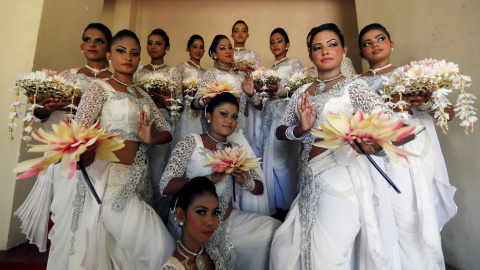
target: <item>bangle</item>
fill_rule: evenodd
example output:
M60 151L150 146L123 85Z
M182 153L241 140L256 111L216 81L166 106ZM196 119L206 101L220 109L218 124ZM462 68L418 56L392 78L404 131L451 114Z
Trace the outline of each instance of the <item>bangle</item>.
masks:
M280 88L277 92L276 95L278 98L287 96L288 94L288 90L284 88Z
M416 110L422 111L426 111L430 110L433 106L434 105L432 101L433 100L428 100L425 104L415 107L418 109Z
M248 97L247 95L247 100L253 104L254 106L258 106L261 102L259 95L255 92L253 96L252 97Z
M287 138L287 139L292 140L302 140L304 138L305 134L301 135L303 136L297 137L294 135L294 129L298 126L291 126L287 128L285 134Z
M241 184L240 186L242 189L250 192L251 191L255 188L255 182L252 177L251 179L250 177L249 177L247 182L245 184Z

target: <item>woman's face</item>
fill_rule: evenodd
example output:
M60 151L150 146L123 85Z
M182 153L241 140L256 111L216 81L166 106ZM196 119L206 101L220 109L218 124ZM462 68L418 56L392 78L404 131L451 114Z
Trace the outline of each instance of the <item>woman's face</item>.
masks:
M214 133L220 136L230 136L235 130L237 126L238 112L238 108L236 105L229 103L223 103L216 107L213 111L213 113L207 113L207 119L211 120L210 127L210 133Z
M287 41L285 39L281 34L277 33L274 33L270 38L270 49L273 55L276 56L286 54L286 50L289 46L290 44L285 42Z
M107 41L103 32L95 28L91 28L86 30L83 36L83 43L81 44L81 48L87 60L91 60L95 61L104 60L106 59L106 54L108 51L108 45Z
M195 60L200 61L203 56L205 51L204 47L204 43L200 39L196 39L190 46L191 47L187 48L187 52L189 53L190 58Z
M382 31L377 29L373 29L364 34L361 39L361 55L370 63L376 63L384 60L389 57L394 44L389 39L387 35Z
M211 53L215 57L217 57L217 61L220 63L229 64L233 61L233 53L232 46L229 39L224 38L220 40L216 48L216 52Z
M247 39L249 36L248 32L247 27L244 23L237 23L234 27L232 34L232 38L233 38L235 43L241 43L241 44L245 43Z
M147 46L147 50L149 55L152 59L156 59L161 58L165 56L166 52L169 48L169 46L167 47L164 39L162 36L154 34L148 37Z
M311 57L313 62L317 68L319 72L326 72L331 71L335 69L340 69L341 61L342 63L343 54L346 54L347 49L342 47L341 43L337 34L331 31L326 30L318 33L312 38L312 46Z
M177 215L177 220L184 222L182 238L183 241L194 241L200 243L205 243L209 241L218 226L220 213L218 200L213 194L206 192L197 197L188 208L186 214L183 219Z
M113 43L111 49L111 53L107 53L107 59L112 61L111 63L115 72L133 75L136 71L138 67L140 60L140 47L138 43L134 39L130 37L125 37Z

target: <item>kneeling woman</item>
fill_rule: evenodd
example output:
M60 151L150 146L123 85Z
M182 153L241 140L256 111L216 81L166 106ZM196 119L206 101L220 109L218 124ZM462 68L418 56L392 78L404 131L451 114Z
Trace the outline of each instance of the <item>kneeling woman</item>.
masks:
M205 248L204 244L209 241L218 226L220 211L215 186L208 178L202 177L192 178L178 193L173 196L170 207L175 216L182 228L182 233L180 238L177 242L177 248L169 259L161 269L162 270L209 269L226 269L222 257L216 248Z
M122 133L125 139L125 147L115 152L120 161L116 163L97 159L93 160L86 157L95 152L95 148L90 148L82 157L95 188L102 201L101 205L97 204L85 183L82 174L77 171L76 176L64 183L72 182L76 184L76 188L73 192L60 188L52 203L52 219L55 224L49 236L52 244L49 255L48 269L78 269L82 267L89 269L147 269L156 270L160 268L175 248L174 241L153 209L149 205L152 201L152 190L148 177L148 161L146 155L146 145L166 143L172 139L169 126L147 94L133 85L133 76L138 66L140 58L140 44L135 34L128 30L121 30L111 41L107 56L114 70L114 74L109 81L95 80L84 93L76 115L77 123L91 125L101 118L101 127L110 126L110 133Z
M236 98L230 93L222 93L212 99L206 109L206 117L211 126L206 134L190 134L178 143L172 154L160 184L163 195L171 195L176 193L188 182L191 177L205 176L215 184L217 193L220 197L219 202L221 214L220 219L220 224L212 239L208 242L207 247L218 247L225 261L227 269L264 269L268 268L270 246L274 233L280 222L270 217L249 212L268 212L265 195L261 195L264 188L261 178L262 173L260 169L245 172L237 169L230 174L216 172L205 162L205 154L215 150L239 145L234 142L227 141L227 137L231 135L236 129L239 112L239 106ZM179 237L176 231L178 224L170 215L168 227L171 233ZM248 152L253 153L249 145L244 145Z

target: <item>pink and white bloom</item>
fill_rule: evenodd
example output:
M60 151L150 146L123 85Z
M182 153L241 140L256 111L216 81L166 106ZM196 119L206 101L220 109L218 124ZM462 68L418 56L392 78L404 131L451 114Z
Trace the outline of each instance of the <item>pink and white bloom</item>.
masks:
M216 82L207 83L205 87L204 88L200 88L198 89L198 93L204 98L212 98L219 94L223 92L229 92L236 96L240 96L242 92L239 90L234 89L234 86L224 81L214 81Z
M219 149L206 154L206 163L205 167L209 166L213 167L213 171L218 172L223 172L230 173L237 168L243 171L249 171L258 168L260 165L260 158L251 158L249 153L245 149L242 145L239 147L234 147L232 148L228 147L224 150Z
M119 161L113 152L124 147L124 143L125 139L120 135L111 135L106 133L110 126L99 129L100 125L100 119L92 127L88 128L86 124L80 126L73 120L69 123L63 118L60 123L52 125L53 131L47 132L41 129L37 133L32 132L33 138L45 144L39 145L35 145L29 149L29 152L43 152L48 153L41 157L25 161L20 163L14 168L14 172L26 172L18 176L17 179L23 179L37 174L44 170L50 165L59 161L61 164L61 173L70 180L72 178L76 170L77 163L80 159L80 155L84 153L88 147L96 146L96 157L102 159L110 161Z
M351 140L358 138L365 139L375 142L382 146L388 156L394 161L408 167L408 162L407 155L418 156L396 146L390 142L397 141L417 131L421 127L417 126L409 126L403 127L403 123L399 120L394 118L382 111L380 107L376 107L371 114L367 114L359 110L353 115L347 115L340 111L338 114L329 113L327 116L327 123L323 123L317 122L321 129L314 129L310 132L315 136L324 139L313 145L320 147L335 150L346 144ZM350 148L351 153L354 148Z

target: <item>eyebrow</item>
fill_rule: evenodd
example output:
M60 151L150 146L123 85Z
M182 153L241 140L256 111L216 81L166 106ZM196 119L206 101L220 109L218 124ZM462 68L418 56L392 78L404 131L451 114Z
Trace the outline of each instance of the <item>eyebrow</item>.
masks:
M383 33L378 35L374 38L376 39L381 36L385 36ZM371 41L371 39L367 39L363 41L363 43L367 41Z
M330 40L329 40L326 42L324 43L328 43L332 41L336 41L336 39L334 38ZM318 45L323 43L316 43L313 45Z
M208 208L204 206L198 206L194 208L194 210L199 209L203 209L208 210Z
M121 48L126 49L126 47L120 46L120 45L115 48Z

